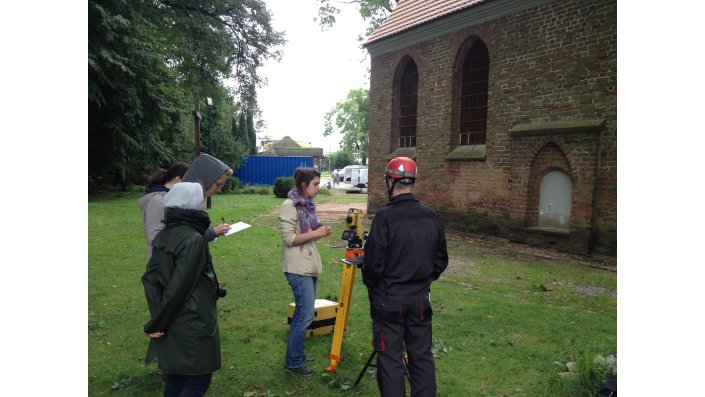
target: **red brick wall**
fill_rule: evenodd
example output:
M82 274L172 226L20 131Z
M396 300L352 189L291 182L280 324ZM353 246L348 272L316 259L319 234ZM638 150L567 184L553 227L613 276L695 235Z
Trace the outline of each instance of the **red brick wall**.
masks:
M616 210L616 108L617 26L616 1L558 1L438 37L401 50L371 57L370 110L370 191L368 208L373 213L387 202L382 175L390 154L393 119L394 78L400 61L407 55L416 62L419 72L418 117L416 158L420 172L415 191L422 201L438 210L444 217L450 229L491 233L536 244L551 244L566 250L616 254L617 215ZM490 78L486 159L479 161L447 161L446 157L457 143L458 92L459 66L471 41L478 38L486 43L490 58ZM574 181L570 236L539 234L526 228L536 224L539 186L546 169L563 169ZM604 130L596 132L517 137L509 132L517 124L537 123L584 119L605 119Z

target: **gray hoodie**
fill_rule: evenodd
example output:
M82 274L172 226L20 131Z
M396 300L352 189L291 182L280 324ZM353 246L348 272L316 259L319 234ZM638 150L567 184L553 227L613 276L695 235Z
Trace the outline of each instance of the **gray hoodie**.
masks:
M204 191L214 184L218 178L222 176L230 167L216 158L207 154L201 154L195 159L194 159L186 173L182 179L182 182L199 182L203 187ZM209 227L206 231L204 235L205 240L209 242L214 240L216 237L213 227Z
M162 230L165 226L162 222L164 215L164 206L163 199L166 192L162 191L149 193L139 199L138 204L143 213L143 224L147 247L147 257L150 258L152 254L152 243L158 232Z
M217 179L225 173L230 167L218 159L207 154L201 154L195 159L194 159L186 173L182 179L182 182L197 182L202 184L205 191L218 180Z

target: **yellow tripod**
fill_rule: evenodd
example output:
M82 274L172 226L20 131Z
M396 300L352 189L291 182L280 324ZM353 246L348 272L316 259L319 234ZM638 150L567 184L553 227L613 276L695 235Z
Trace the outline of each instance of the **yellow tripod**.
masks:
M362 224L364 216L363 210L350 208L346 219L347 227L343 234L343 239L348 241L346 248L345 257L341 260L344 264L341 286L338 301L338 307L334 329L330 357L330 365L324 369L327 371L336 371L338 362L342 361L341 352L343 337L347 324L351 303L352 291L354 283L356 267L361 265L364 260L363 240L366 236Z

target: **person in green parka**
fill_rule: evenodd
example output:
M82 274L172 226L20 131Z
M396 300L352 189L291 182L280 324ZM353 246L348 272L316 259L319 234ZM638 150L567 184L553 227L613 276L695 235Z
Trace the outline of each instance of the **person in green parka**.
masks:
M218 293L219 287L204 233L210 224L210 218L203 209L204 191L200 183L181 182L175 185L164 197L165 214L164 221L165 227L153 240L153 252L142 279L151 319L143 328L150 338L147 355L145 359L147 365L156 358L165 381L164 396L203 396L210 385L213 373L221 368L221 352L216 307L217 298L224 295Z

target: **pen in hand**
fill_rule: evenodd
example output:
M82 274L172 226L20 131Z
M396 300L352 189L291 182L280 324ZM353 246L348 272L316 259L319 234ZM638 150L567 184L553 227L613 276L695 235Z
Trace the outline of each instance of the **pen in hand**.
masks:
M231 229L230 225L227 224L224 217L221 217L222 224L213 226L213 232L214 230L216 236L220 236L225 234L226 233Z

